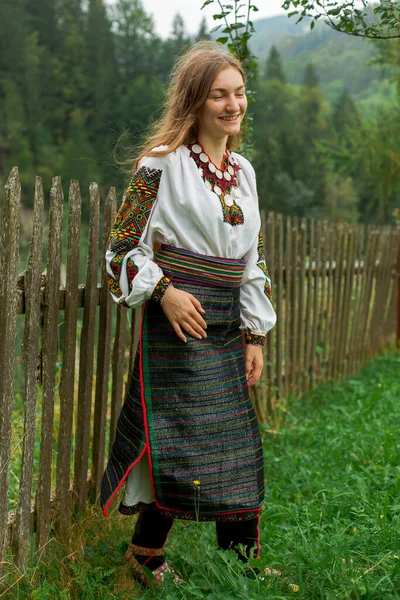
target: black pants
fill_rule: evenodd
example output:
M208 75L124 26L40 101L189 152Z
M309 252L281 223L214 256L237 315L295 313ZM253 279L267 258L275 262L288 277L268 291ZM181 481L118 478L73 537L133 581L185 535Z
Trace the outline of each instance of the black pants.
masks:
M226 550L232 548L237 552L239 558L245 562L253 549L257 557L258 554L259 536L258 517L253 519L241 521L216 521L216 527L218 546L222 549ZM172 518L166 517L156 510L149 512L141 512L136 523L135 530L132 539L132 543L138 546L149 548L163 548L174 521Z

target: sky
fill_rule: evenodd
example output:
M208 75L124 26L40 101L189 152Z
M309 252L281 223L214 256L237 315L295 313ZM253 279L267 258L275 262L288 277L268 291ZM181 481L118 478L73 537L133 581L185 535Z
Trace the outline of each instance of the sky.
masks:
M157 33L162 37L167 37L171 30L171 25L173 18L178 11L181 15L185 22L187 32L192 34L197 32L203 16L206 17L209 30L216 24L211 17L217 10L217 4L212 4L201 10L204 0L142 0L143 7L148 14L152 13ZM274 16L278 14L283 14L286 12L281 7L283 0L254 0L254 4L259 8L259 13L252 12L253 20L260 18ZM224 1L228 4L228 0Z

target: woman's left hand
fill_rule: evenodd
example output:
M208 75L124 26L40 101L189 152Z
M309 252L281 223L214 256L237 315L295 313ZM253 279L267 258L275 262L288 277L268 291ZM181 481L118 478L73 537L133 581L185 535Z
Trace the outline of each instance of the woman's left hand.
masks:
M254 385L260 378L262 373L263 367L263 347L251 344L246 344L245 349L245 366L247 382L249 386Z

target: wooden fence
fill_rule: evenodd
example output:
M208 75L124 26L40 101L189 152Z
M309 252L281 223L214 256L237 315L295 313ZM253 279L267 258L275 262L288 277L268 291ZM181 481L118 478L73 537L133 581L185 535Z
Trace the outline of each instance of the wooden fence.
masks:
M106 458L112 443L128 377L132 368L138 332L139 313L112 304L105 281L104 253L107 237L117 209L115 189L111 188L105 201L103 228L100 234L100 200L97 184L90 185L90 222L87 236L81 240L81 195L78 181L72 181L69 188L66 275L65 285L59 286L62 266L63 212L64 202L60 177L53 178L48 212L44 210L44 195L40 178L36 178L32 237L25 272L18 277L20 202L21 193L18 172L14 167L5 186L0 257L0 561L10 560L6 550L11 546L15 563L22 567L26 566L34 530L37 548L45 547L53 524L59 537L64 540L73 511L84 511L87 501L96 502ZM270 214L263 224L267 260L273 282L273 298L278 317L277 325L267 337L265 376L254 392L254 401L260 420L271 418L281 402L292 395L299 395L322 381L337 380L352 374L396 337L396 316L398 297L396 271L399 237L396 228L316 222ZM45 217L48 213L47 274L42 274ZM85 285L79 284L78 266L82 252L87 255ZM17 402L15 391L15 363L20 364L18 381L23 380L22 401ZM18 341L22 341L21 355L15 360ZM101 280L98 284L98 267L101 260Z

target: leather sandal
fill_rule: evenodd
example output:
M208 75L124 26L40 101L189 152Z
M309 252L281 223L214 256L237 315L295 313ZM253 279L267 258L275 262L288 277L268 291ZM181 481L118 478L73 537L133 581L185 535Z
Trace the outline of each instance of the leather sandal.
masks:
M141 547L131 543L123 559L131 566L133 578L146 587L152 587L155 585L160 585L168 579L172 580L176 584L181 584L183 581L173 568L165 562L151 572L152 576L148 574L149 569L142 568L146 565L141 565L136 558L135 555L152 557L161 556L165 553L163 549L156 549Z

